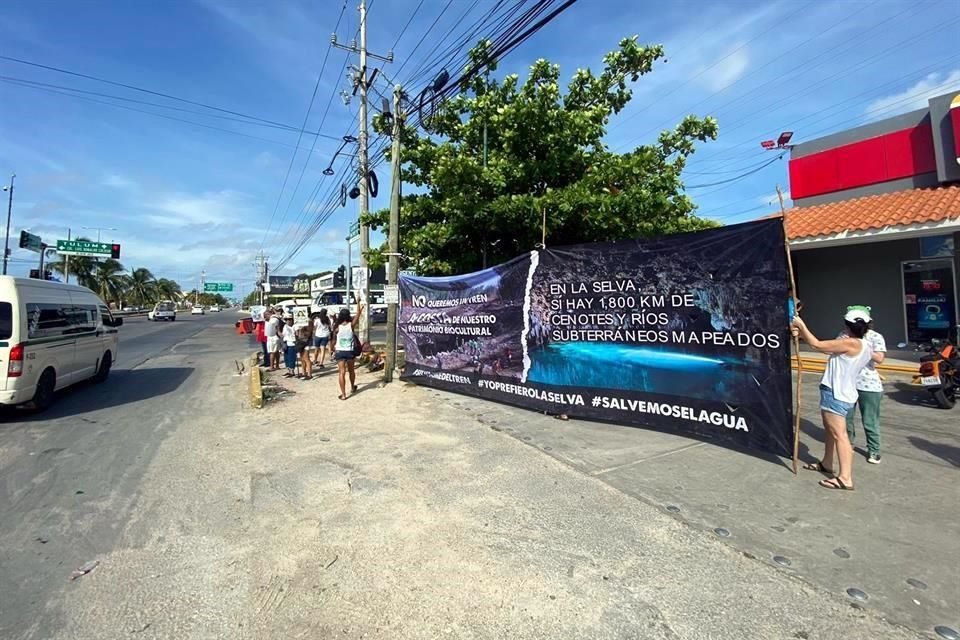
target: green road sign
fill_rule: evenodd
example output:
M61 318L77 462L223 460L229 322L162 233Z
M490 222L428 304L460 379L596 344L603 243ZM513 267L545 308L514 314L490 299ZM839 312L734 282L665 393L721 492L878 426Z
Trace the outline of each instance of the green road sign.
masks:
M349 230L349 236L352 237L359 235L360 231L360 226L359 221L351 223Z
M21 231L19 245L22 248L39 253L42 249L42 240L40 236L25 231Z
M113 255L115 246L119 251L119 246L110 243L70 240L57 240L56 247L57 253L61 255L86 256L97 257L105 257L109 258Z
M205 282L204 285L204 292L233 292L233 283L225 282Z

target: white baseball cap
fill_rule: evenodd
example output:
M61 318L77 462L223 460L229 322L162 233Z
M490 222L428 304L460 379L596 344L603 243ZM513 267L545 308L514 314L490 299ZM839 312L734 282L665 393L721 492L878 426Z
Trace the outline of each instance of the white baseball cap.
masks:
M845 321L850 322L854 322L861 321L865 323L870 323L872 320L870 313L872 308L868 306L856 305L847 307L846 313L844 317Z

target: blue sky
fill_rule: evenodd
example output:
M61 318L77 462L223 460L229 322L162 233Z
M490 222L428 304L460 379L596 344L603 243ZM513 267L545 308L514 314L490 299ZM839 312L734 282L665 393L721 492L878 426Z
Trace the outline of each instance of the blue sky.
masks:
M620 151L654 140L658 131L675 125L685 114L714 115L720 122L720 140L702 146L689 166L686 181L702 215L730 223L772 213L776 183L787 187L787 157L731 183L698 187L737 177L777 157L761 150L759 142L789 128L799 142L924 106L926 98L960 88L960 57L955 48L960 2L839 1L615 3L604 0L582 0L503 61L497 74L520 73L540 56L559 63L565 80L579 67L600 68L600 59L621 37L637 34L643 42L665 44L668 60L634 85L635 98L613 122L608 135L609 146ZM301 233L308 196L319 182L322 194L337 180L321 174L339 143L321 137L308 161L311 137L304 138L282 197L281 189L299 132L210 116L210 110L0 59L0 142L0 173L17 172L12 235L27 227L49 242L73 234L97 235L81 227L116 227L102 238L123 243L122 262L192 285L204 269L210 279L233 280L242 291L252 286L254 254L263 246L274 263ZM7 0L0 21L0 54L115 80L299 128L343 3L338 0L292 1L161 0L156 2ZM374 0L369 15L369 49L383 54L395 44L396 61L385 70L403 82L437 49L436 42L469 10L464 26L494 6L494 0L425 0L399 42L400 31L418 4L418 0ZM356 129L356 100L346 107L337 95L350 86L342 70L347 53L330 52L307 128L336 138ZM282 269L287 274L331 268L346 261L344 237L357 208L353 200L324 223L303 250ZM160 103L189 111L177 111L131 102L118 109L117 100L18 83L24 80ZM337 29L343 43L357 30L357 8L351 0ZM16 249L11 272L25 273L37 255ZM371 206L385 206L388 176L381 166L382 193ZM436 19L436 25L419 48L414 48ZM306 163L298 191L292 191Z

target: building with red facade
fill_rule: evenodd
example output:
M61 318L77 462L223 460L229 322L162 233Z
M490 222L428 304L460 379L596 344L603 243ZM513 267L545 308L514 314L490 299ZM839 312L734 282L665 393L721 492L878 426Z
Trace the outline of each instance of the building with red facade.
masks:
M793 146L789 163L790 195L795 205L788 213L788 236L793 255L799 297L805 302L804 316L816 334L828 336L839 329L843 310L852 303L872 306L876 327L886 335L888 343L907 342L916 343L935 338L956 338L958 324L957 275L960 263L956 249L960 244L960 91L930 99L926 108Z

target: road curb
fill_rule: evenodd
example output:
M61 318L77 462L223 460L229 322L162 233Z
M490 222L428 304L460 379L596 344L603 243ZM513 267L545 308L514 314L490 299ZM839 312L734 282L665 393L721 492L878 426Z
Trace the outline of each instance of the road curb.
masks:
M263 405L262 373L258 363L258 359L256 353L249 359L250 373L249 380L250 378L249 394L251 406L257 409L261 409Z

